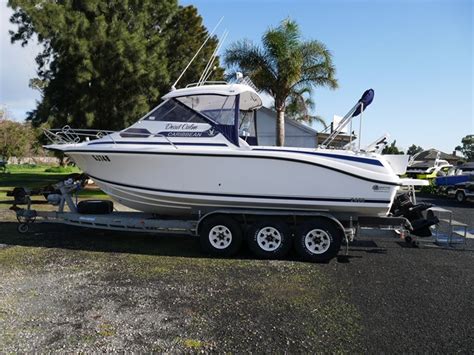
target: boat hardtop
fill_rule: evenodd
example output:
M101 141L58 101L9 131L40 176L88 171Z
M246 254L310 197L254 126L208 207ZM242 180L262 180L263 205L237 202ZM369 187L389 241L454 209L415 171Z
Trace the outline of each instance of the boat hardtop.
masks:
M189 96L208 95L231 96L239 95L239 109L244 110L255 110L262 107L262 100L259 94L249 85L234 83L230 84L224 83L226 84L217 84L193 86L187 86L189 87L173 90L163 96L163 99L168 99Z

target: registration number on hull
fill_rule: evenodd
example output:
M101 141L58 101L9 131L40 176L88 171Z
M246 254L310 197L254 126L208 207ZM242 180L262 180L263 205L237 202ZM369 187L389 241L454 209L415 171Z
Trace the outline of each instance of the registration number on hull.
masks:
M92 155L92 158L97 161L102 162L110 162L110 158L106 155Z

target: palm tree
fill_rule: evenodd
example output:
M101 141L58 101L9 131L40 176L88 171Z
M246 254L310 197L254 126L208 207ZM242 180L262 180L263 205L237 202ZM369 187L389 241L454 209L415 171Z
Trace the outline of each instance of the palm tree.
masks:
M315 40L303 41L297 22L288 19L281 22L277 28L271 28L264 33L262 40L263 47L258 46L247 40L234 42L225 52L224 61L229 68L240 71L249 76L258 89L271 95L274 99L274 105L277 112L277 146L284 146L285 111L292 95L305 88L311 92L315 86L327 86L333 89L337 88L337 82L331 54L324 44Z
M311 124L315 122L320 123L326 130L327 126L325 120L321 116L317 115L311 115L310 111L315 108L315 104L310 95L312 90L311 91L311 87L302 87L302 88L295 90L289 95L288 102L286 107L285 114L292 119L305 122Z

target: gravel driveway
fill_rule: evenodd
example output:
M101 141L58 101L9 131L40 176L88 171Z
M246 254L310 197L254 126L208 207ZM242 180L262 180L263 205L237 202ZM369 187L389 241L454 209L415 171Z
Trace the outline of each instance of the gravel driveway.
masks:
M465 250L441 248L425 242L418 248L410 248L395 238L382 238L376 234L366 235L350 246L349 256L326 264L310 264L297 261L293 256L281 261L257 261L245 250L235 259L206 258L200 254L197 241L189 237L168 237L94 231L55 225L37 225L29 235L18 235L11 213L0 209L0 352L49 351L138 351L299 352L453 352L470 353L474 350L474 301L473 290L474 240L469 240ZM458 218L472 224L474 217L473 204L454 205ZM438 204L453 204L441 199Z

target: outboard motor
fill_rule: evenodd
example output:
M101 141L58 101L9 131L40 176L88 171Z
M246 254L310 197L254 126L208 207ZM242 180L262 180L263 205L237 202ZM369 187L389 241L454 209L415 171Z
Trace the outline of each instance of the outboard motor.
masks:
M431 213L425 218L422 212L433 206L432 204L426 203L413 204L408 193L404 193L396 197L392 205L390 212L393 216L401 216L407 218L412 225L413 229L412 234L421 237L429 237L432 235L429 227L435 224L439 223L439 219Z

